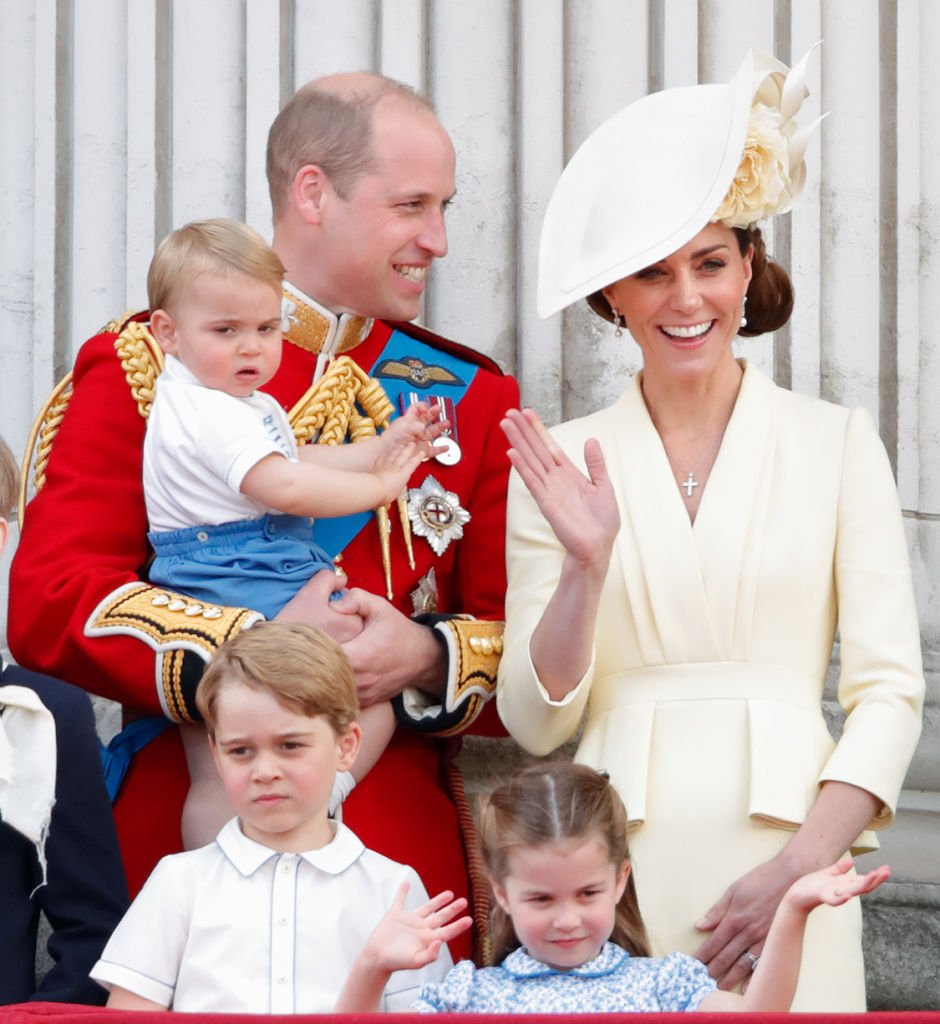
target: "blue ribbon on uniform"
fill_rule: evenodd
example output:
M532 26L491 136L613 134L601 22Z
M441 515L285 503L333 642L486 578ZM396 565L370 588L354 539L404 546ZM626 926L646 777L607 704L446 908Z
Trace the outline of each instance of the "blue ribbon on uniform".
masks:
M173 724L169 719L154 716L138 719L126 726L106 745L99 743L101 760L104 772L106 786L110 800L114 802L135 754Z

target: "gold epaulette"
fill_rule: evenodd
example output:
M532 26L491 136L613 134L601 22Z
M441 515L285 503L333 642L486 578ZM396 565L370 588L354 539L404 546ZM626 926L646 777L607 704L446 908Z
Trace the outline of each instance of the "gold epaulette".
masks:
M115 348L141 415L146 419L153 397L153 384L163 365L163 355L146 326L132 319L136 314L129 312L104 326L98 333L116 333ZM69 371L57 384L34 420L29 435L21 469L18 505L18 522L23 523L32 475L33 492L37 494L44 484L46 469L54 441L72 395L72 371Z
M121 328L115 340L114 346L139 413L146 420L153 402L156 378L163 371L164 359L162 351L145 324L134 320L126 320Z

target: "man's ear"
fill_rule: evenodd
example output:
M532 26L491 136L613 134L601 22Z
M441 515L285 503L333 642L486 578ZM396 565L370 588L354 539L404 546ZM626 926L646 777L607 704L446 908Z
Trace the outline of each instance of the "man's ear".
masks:
M304 222L312 224L321 224L324 208L335 193L328 177L319 165L309 164L302 167L297 171L291 187L293 203Z
M149 324L151 333L165 354L174 354L177 349L176 327L172 317L162 308L151 311Z

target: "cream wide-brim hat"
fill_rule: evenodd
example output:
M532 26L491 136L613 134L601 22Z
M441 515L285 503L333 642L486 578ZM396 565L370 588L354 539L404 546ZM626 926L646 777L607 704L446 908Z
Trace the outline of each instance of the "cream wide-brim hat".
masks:
M548 203L540 239L537 308L543 319L676 251L712 221L733 183L745 150L752 106L758 101L776 111L789 123L807 95L803 82L809 52L792 71L771 55L752 50L730 83L672 88L640 98L606 120L583 142L564 170ZM787 140L791 169L790 189L777 207L761 215L784 212L798 195L806 176L803 155L808 137L817 122Z

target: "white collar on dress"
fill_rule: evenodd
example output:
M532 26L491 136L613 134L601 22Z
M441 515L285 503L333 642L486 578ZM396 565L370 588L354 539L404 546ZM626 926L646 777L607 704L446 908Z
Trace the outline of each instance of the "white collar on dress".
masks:
M624 949L608 940L596 957L586 963L567 971L560 971L530 956L524 948L517 948L503 960L501 967L508 973L516 977L527 978L555 975L575 975L583 977L597 977L610 975L630 954Z

